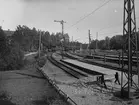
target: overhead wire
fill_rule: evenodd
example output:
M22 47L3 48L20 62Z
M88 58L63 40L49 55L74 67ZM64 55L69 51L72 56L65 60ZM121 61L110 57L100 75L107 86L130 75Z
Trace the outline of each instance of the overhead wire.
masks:
M85 16L77 21L77 22L70 26L68 29L74 26L82 21L86 18L91 15L97 11L105 5L109 3L109 2L113 0L108 0L108 1L104 3L100 6L98 7L90 13Z
M101 28L98 32L102 31L106 29L118 27L120 27L124 24L122 23L119 24L115 26L109 26L106 28ZM136 19L139 19L139 17L136 17ZM105 34L105 33L101 33L104 34ZM117 31L116 33L118 33ZM120 32L119 31L119 33L120 33ZM106 34L107 34L108 33L106 33Z
M107 4L111 1L113 0L109 0L107 1L100 6L98 7L90 13L86 15L82 18L80 19L75 23L68 28L68 29L71 28L79 23L89 16L93 14L101 8ZM101 31L109 28L118 27L123 24L121 23L115 26L108 26L107 28L103 28L98 31ZM113 34L120 33L121 35L121 32L113 32L109 33L103 33L99 35L109 34ZM137 21L139 18L139 17L136 17Z

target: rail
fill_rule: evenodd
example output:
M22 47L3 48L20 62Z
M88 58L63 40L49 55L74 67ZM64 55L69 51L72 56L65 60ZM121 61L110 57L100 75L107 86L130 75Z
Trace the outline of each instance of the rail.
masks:
M108 68L113 69L120 71L127 72L127 69L125 68L121 68L120 64L121 66L121 60L122 60L120 56L119 60L116 60L119 62L117 62L119 65L119 67L114 66L106 64L105 63L106 62L112 62L107 60L108 58L106 56L102 57L101 55L101 57L104 62L104 63L100 63L96 62L93 60L89 60L87 56L85 59L84 55L82 58L84 59L76 59L78 60L82 62L83 62L96 65ZM67 53L69 57L70 56L77 58L75 57L79 55L76 54L74 57L74 54L72 53ZM133 68L133 73L135 74L138 72L134 69ZM90 56L90 59L93 58L95 59L95 56ZM115 64L115 59L113 59L113 60ZM80 56L81 56L81 55L80 54ZM98 57L98 56L97 55L97 57ZM87 58L87 59L86 60L86 58ZM134 65L135 67L135 64Z
M49 61L55 65L63 70L72 76L78 79L82 76L86 77L86 75L80 72L75 70L67 65L62 63L61 61L55 60L52 56L52 55L48 57Z

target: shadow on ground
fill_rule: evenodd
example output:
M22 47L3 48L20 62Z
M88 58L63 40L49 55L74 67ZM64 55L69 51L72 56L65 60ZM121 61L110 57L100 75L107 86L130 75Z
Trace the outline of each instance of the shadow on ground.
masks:
M130 92L130 96L131 98L126 97L128 96L128 92L127 91L123 91L123 93L120 92L122 91L117 91L113 93L114 96L123 100L126 101L128 100L139 99L139 92L137 91L138 92L134 91L136 92ZM123 94L123 95L122 96L122 94Z
M43 100L37 100L33 101L33 104L36 105L41 105L39 104L44 105L49 105L51 103L52 105L52 101L55 100L55 97L46 97L46 96L41 99Z
M15 73L18 74L31 77L33 78L44 79L46 78L44 77L40 77L35 75L23 73Z
M61 101L61 98L59 98L56 96L50 96L48 97L46 96L41 99L43 100L37 100L33 101L33 104L36 105L67 105L67 102L65 101L66 102ZM70 105L70 103L68 104L69 105Z

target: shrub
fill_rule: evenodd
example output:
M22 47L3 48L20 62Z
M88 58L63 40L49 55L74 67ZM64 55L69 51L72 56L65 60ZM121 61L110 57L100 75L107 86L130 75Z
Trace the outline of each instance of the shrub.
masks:
M38 63L39 67L43 67L44 66L46 62L46 58L45 57L41 57L38 61Z
M16 42L15 44L15 41L10 38L6 37L6 36L2 29L0 27L0 70L8 70L19 69L23 64L23 53L20 49L20 48ZM9 41L10 40L12 41Z
M14 46L8 48L10 48L10 49L8 53L3 55L0 60L0 64L1 70L9 70L20 69L23 65L24 64L23 57L24 56L22 51L20 49L19 50L17 46L12 47Z

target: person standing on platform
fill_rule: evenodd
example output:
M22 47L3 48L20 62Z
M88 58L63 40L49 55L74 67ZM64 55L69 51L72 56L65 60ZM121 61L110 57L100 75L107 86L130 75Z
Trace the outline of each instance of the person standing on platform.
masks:
M119 76L118 72L116 72L115 77L115 83L119 82L118 83L120 86Z

